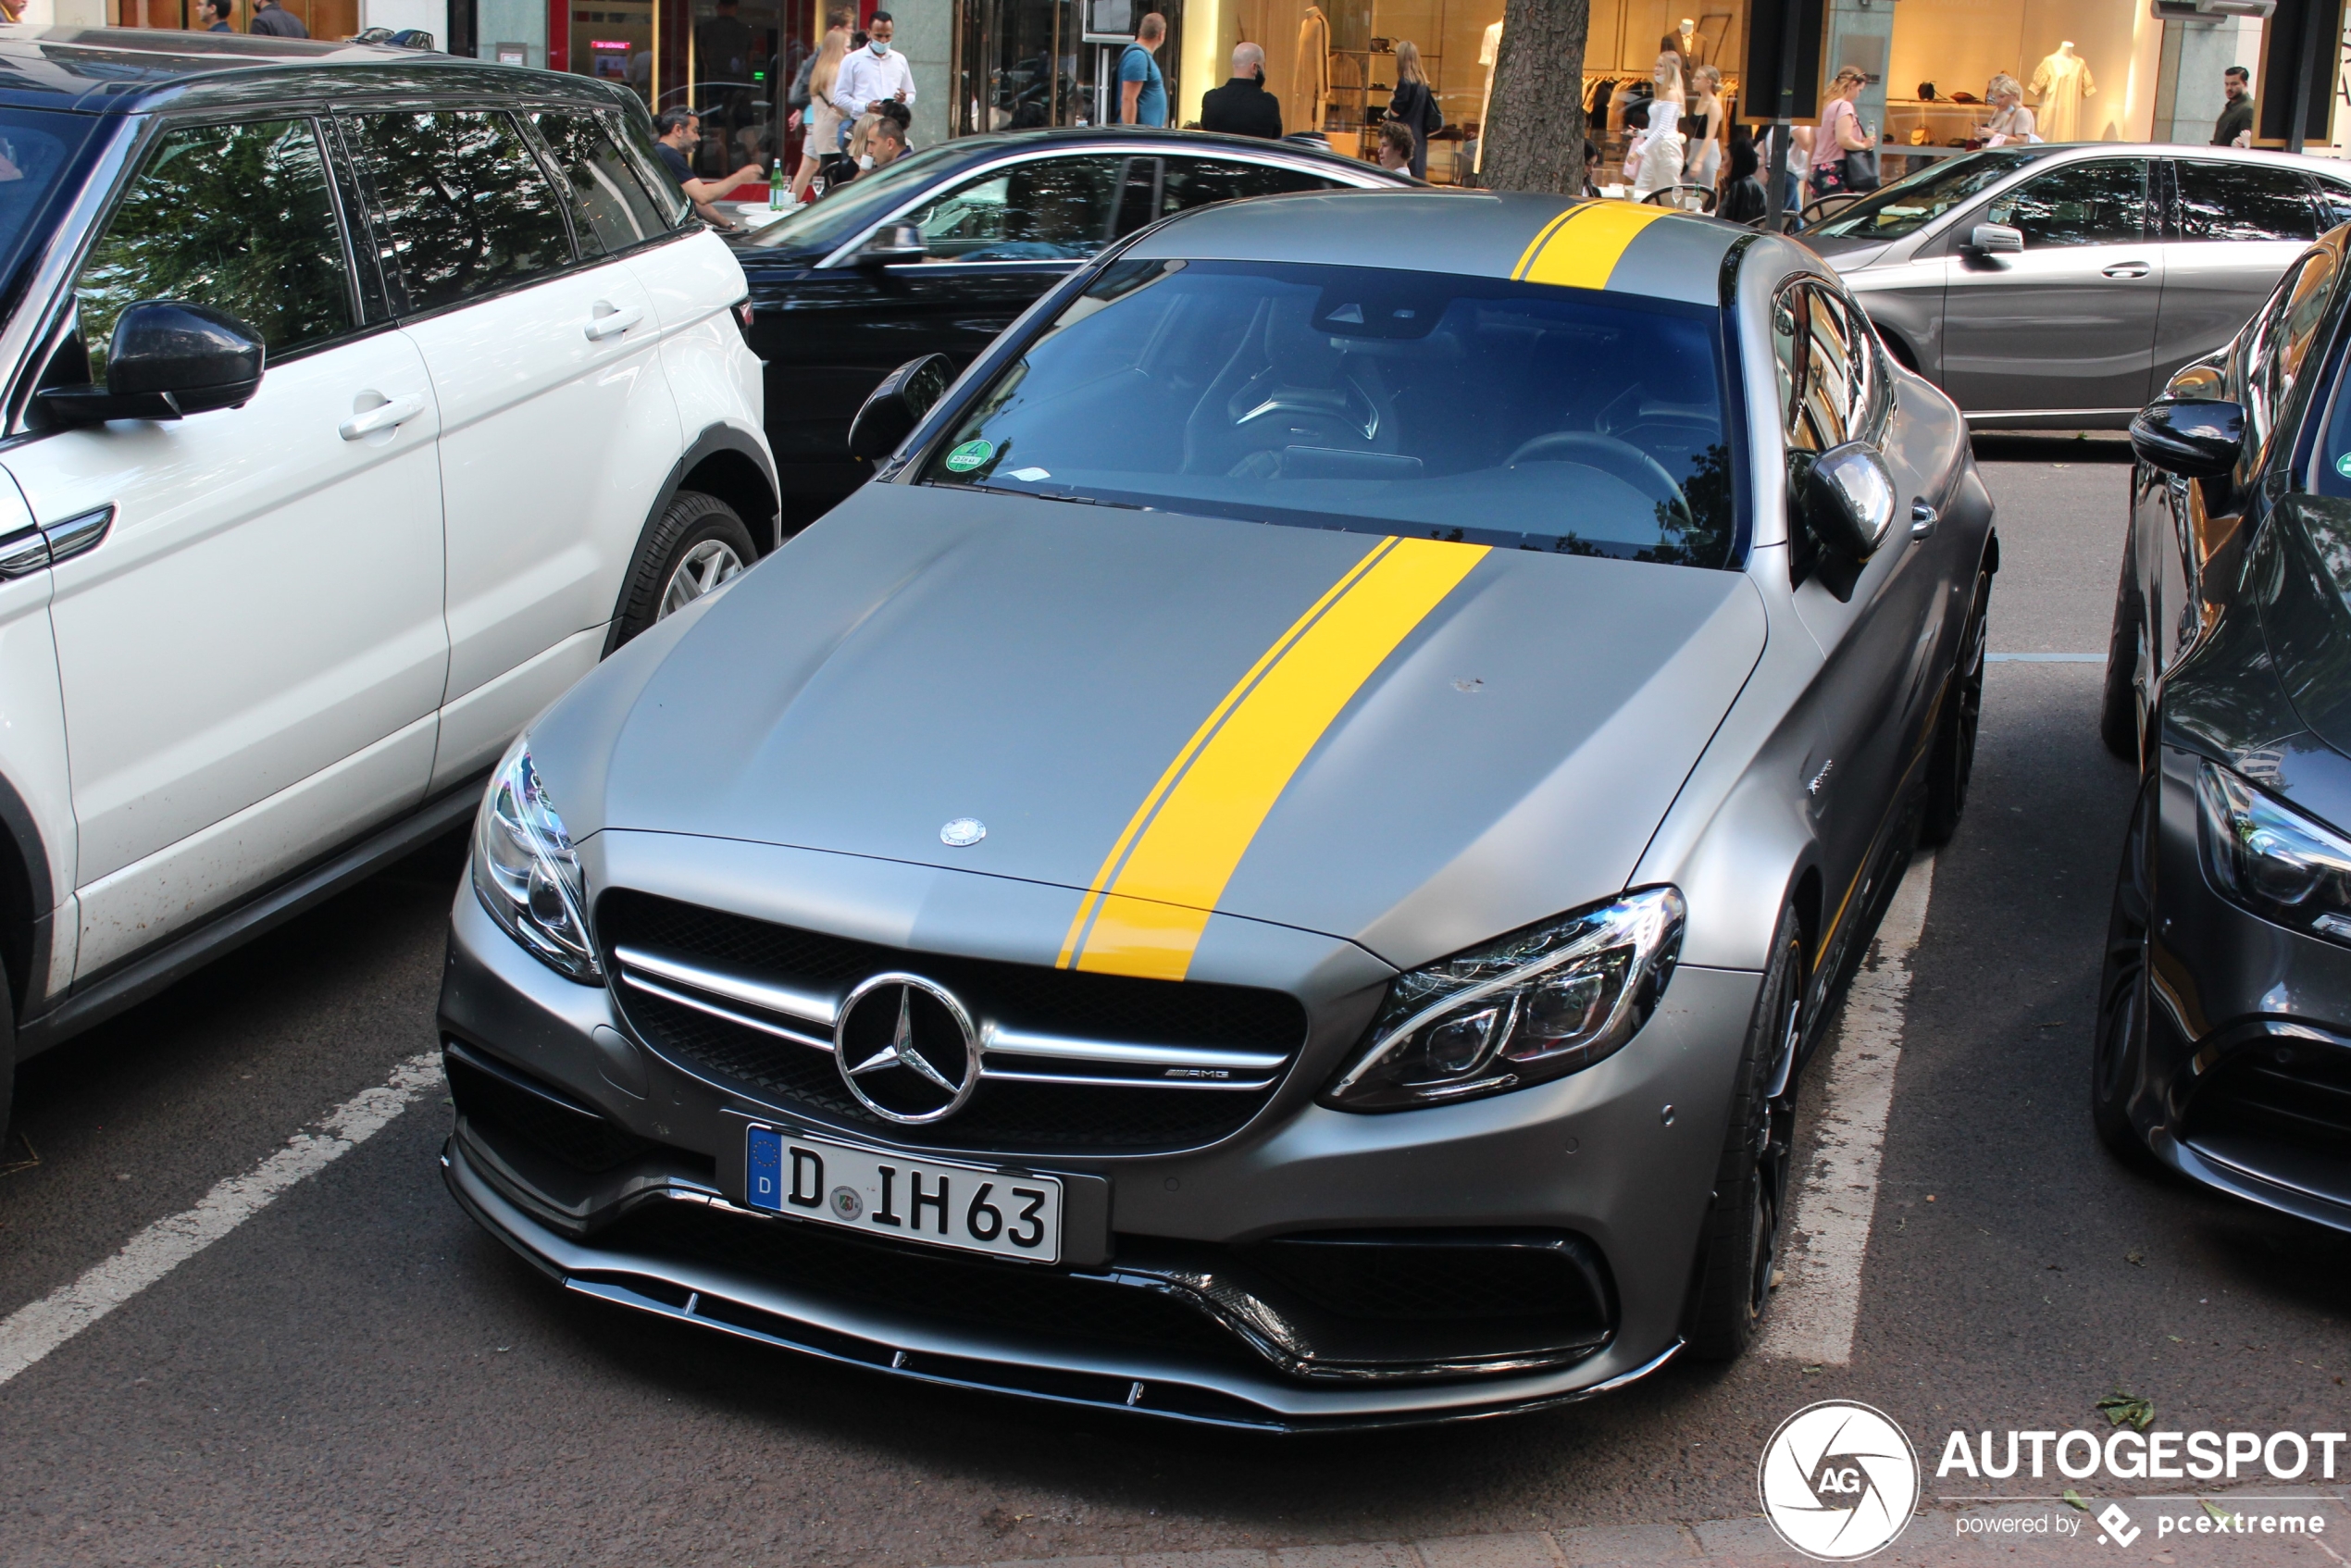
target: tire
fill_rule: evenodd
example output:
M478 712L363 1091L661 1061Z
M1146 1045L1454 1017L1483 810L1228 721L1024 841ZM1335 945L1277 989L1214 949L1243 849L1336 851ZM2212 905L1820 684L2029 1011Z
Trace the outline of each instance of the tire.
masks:
M1918 835L1921 845L1936 849L1949 842L1960 823L1968 796L1980 725L1988 627L1988 604L1992 574L1984 571L1978 575L1972 604L1962 633L1928 771L1925 803Z
M2143 601L2132 583L2130 552L2127 546L2118 583L2105 675L2099 726L2101 740L2109 753L2124 761L2140 762L2140 739L2136 695L2133 683L2144 614Z
M707 493L681 490L675 495L646 531L617 608L613 649L622 645L657 622L746 569L757 557L752 536L737 513L726 503Z
M16 1064L16 1049L12 989L4 969L0 969L0 1164L7 1162Z
M1742 1354L1754 1340L1769 1300L1782 1237L1792 1153L1794 1073L1800 1057L1805 1022L1803 1002L1808 964L1793 910L1784 912L1775 933L1773 952L1737 1067L1729 1118L1702 1233L1702 1250L1686 1328L1687 1347L1700 1360L1727 1363Z
M2150 865L2158 782L2150 776L2138 793L2127 830L2112 902L2095 1022L2090 1078L2090 1110L2099 1140L2121 1162L2136 1170L2154 1171L2158 1164L2132 1122L2128 1110L2133 1089L2141 1075L2148 1024L2149 990L2149 935L2154 904Z

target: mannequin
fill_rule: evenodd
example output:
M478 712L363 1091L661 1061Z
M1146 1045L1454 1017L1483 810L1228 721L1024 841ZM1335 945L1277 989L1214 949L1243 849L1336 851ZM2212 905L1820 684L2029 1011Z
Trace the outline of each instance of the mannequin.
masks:
M2083 135L2082 100L2096 93L2095 84L2085 62L2074 54L2073 43L2063 40L2056 52L2045 57L2036 68L2029 88L2038 97L2037 130L2041 139L2055 143L2076 141Z
M1480 113L1476 169L1482 173L1490 126L1490 104L1503 22L1498 19L1485 30L1480 47L1479 59L1485 74Z
M1678 30L1665 33L1661 42L1661 50L1673 52L1680 56L1685 78L1698 66L1709 62L1712 41L1698 31L1695 19L1680 18Z
M1297 130L1320 133L1325 128L1325 109L1330 88L1329 24L1319 6L1309 0L1300 24L1297 53L1293 64L1291 93L1287 107L1297 119Z

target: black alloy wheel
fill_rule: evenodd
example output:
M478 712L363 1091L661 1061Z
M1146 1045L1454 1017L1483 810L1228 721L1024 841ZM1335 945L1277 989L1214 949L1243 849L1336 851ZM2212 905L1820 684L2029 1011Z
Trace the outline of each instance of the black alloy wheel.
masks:
M2111 754L2124 761L2140 761L2140 738L2134 682L2144 613L2143 603L2131 579L2131 553L2127 545L2117 590L2105 673L2099 725L2101 740Z
M1946 696L1928 771L1926 799L1918 840L1928 849L1947 844L1957 830L1966 805L1980 727L1988 630L1989 572L1980 572Z
M2090 1103L2093 1122L2101 1142L2121 1161L2138 1169L2151 1169L2156 1163L2146 1143L2132 1124L2128 1106L2143 1064L2150 1002L2150 934L2154 898L2150 866L2158 781L2151 774L2142 786L2133 810L2116 880L2099 989L2093 1043Z
M1774 957L1764 980L1737 1070L1734 1097L1702 1238L1701 1261L1685 1336L1692 1354L1705 1361L1727 1362L1745 1352L1757 1335L1775 1281L1792 1163L1795 1076L1804 1040L1807 958L1793 910L1784 912L1774 939Z

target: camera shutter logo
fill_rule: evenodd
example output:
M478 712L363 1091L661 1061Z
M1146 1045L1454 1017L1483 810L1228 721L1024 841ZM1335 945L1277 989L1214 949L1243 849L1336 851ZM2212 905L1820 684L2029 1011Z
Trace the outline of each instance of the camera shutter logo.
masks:
M1759 1494L1767 1516L1780 1537L1797 1552L1822 1562L1851 1562L1871 1556L1894 1541L1909 1523L1920 1497L1922 1471L1916 1451L1902 1428L1881 1412L1855 1401L1829 1400L1808 1406L1782 1424L1766 1445L1758 1471Z

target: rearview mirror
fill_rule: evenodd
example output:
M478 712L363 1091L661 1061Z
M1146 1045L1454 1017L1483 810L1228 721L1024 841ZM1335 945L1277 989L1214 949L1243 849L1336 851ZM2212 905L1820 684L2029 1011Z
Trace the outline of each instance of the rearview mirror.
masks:
M849 448L852 457L877 463L893 452L947 391L956 376L952 362L946 355L933 354L904 364L886 377L862 405L850 429Z
M1854 442L1839 445L1801 465L1792 477L1795 504L1802 521L1826 550L1850 563L1867 562L1883 542L1896 517L1895 483L1881 454L1864 443Z
M860 267L877 267L925 260L928 253L921 230L914 224L900 223L882 226L851 256L852 263Z
M2146 407L2133 421L2129 430L2133 450L2140 459L2167 473L2192 479L2215 479L2233 473L2241 455L2244 438L2244 411L2237 403L2204 398L2164 398Z
M1972 227L1969 243L1970 247L1984 255L2021 254L2024 249L2024 238L2021 230L2011 226L1993 223L1981 223Z
M106 384L46 389L38 395L42 409L62 424L87 424L119 418L170 420L191 414L243 405L255 392L263 374L265 346L257 331L236 317L193 302L168 300L137 303L126 308L117 319L106 355Z

